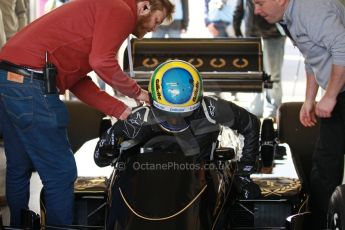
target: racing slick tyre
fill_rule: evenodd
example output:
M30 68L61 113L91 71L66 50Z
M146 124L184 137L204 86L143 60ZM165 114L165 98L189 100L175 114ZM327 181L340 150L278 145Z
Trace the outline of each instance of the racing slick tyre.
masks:
M327 223L328 229L335 230L345 230L345 185L340 185L338 186L337 186L330 199L327 217Z

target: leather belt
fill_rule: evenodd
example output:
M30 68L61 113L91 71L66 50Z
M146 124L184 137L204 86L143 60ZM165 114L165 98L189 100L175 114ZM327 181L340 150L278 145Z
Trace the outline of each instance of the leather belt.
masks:
M44 77L43 73L36 72L14 64L5 61L1 61L0 64L0 69L10 72L15 73L21 75L25 77L31 77L31 76L35 79L39 80L44 81Z

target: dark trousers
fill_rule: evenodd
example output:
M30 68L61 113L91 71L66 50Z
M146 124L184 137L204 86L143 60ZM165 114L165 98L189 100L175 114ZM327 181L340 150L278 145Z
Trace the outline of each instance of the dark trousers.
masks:
M331 196L335 188L342 183L343 172L344 168L345 138L345 92L338 94L337 103L330 118L324 118L320 120L320 137L314 153L312 162L310 203L313 219L313 223L315 226L311 229L325 229L326 227L328 203Z

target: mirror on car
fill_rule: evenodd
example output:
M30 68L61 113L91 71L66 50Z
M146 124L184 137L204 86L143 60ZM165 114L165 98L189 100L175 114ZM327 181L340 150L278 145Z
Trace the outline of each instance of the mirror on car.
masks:
M215 151L214 156L214 160L223 161L225 161L233 159L235 156L235 150L233 148L227 147L223 147L221 148L217 148Z

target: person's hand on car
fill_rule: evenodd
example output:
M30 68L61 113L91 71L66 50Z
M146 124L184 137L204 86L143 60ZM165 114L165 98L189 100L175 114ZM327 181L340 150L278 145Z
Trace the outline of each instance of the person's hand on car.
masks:
M150 103L149 95L147 90L141 89L141 92L138 97L135 98L135 99L137 103L137 105L141 105L143 101L144 102L147 104L151 104Z
M127 107L124 111L120 116L118 119L120 120L124 120L128 118L127 117L131 114L132 111L130 107Z

